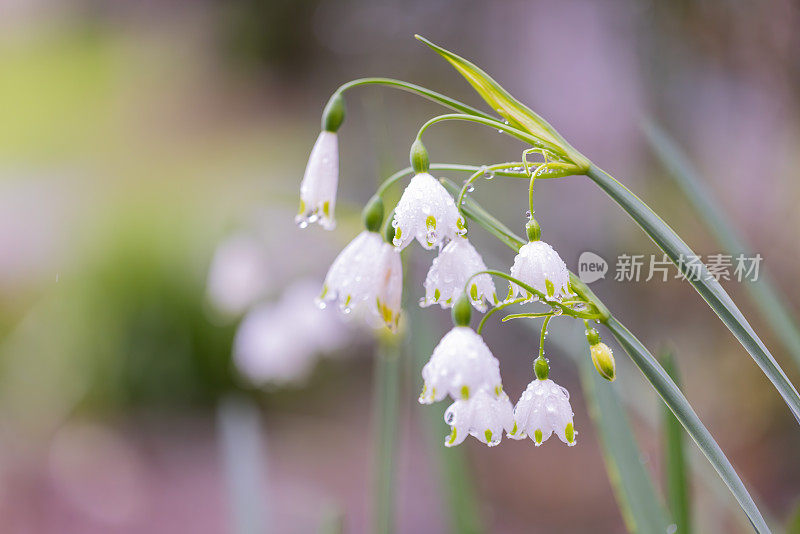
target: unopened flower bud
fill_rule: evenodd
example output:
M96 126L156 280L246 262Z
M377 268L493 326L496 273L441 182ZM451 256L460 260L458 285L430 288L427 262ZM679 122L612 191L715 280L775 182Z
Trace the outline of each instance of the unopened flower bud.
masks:
M615 362L612 351L607 345L601 342L599 342L590 346L590 350L592 361L598 373L604 378L609 381L614 381L615 377Z

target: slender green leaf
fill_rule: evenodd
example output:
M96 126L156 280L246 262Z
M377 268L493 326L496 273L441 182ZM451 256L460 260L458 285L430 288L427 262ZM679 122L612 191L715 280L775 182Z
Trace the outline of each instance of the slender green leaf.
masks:
M800 423L800 396L781 368L735 304L716 279L711 276L706 266L679 236L654 212L628 189L604 171L592 165L586 174L628 213L634 220L668 256L746 349L779 392L795 417Z
M636 337L612 316L605 323L631 358L695 442L728 487L757 532L762 533L770 532L759 510L727 458L675 383L671 380L664 370ZM498 222L493 218L485 218L479 214L482 210L472 209L464 212L478 224L491 232L498 232ZM519 242L520 238L509 231L504 242L516 251L519 247L514 245L515 241ZM600 308L605 306L593 295L593 299ZM475 208L480 208L477 202L473 202Z
M756 531L760 533L766 533L770 530L753 500L731 464L678 387L670 378L665 371L635 336L628 331L616 318L612 317L605 324L641 371L711 463L737 500Z
M734 256L751 257L751 251L714 199L712 193L703 183L698 172L672 138L656 124L652 122L646 122L643 127L647 138L654 152L669 171L668 175L672 177L726 252ZM800 328L791 309L766 272L761 272L756 280L747 280L745 287L761 313L772 327L800 369Z
M551 340L559 340L560 347L575 360L579 368L582 386L590 413L601 441L606 468L620 509L629 531L639 533L666 532L671 522L649 472L645 467L643 458L614 385L610 384L597 373L592 364L582 324L576 321L561 321L548 328L554 331ZM536 329L535 322L527 321L532 328Z
M539 147L546 148L556 154L566 155L577 165L583 168L588 168L588 160L567 143L561 135L544 119L515 98L484 71L469 61L439 46L420 36L414 36L438 53L452 65L470 84L481 97L491 106L494 111L506 119L511 125L528 132L542 141Z
M663 419L665 459L664 465L666 474L666 490L670 510L677 526L677 534L689 534L691 530L689 482L685 458L684 441L684 435L680 423L669 409L665 409ZM672 352L664 351L661 356L662 365L667 373L674 382L680 388L677 364Z

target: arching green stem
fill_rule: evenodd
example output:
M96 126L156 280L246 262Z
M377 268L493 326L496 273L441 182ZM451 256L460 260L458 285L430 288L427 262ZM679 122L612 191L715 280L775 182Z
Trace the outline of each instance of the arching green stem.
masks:
M415 94L454 110L471 115L478 116L494 120L493 116L457 100L444 95L421 86L400 80L388 78L374 77L355 79L340 86L336 92L341 93L355 87L369 85L380 85L401 90Z
M489 317L490 317L495 313L505 308L514 304L518 304L523 302L528 299L523 297L510 301L506 301L491 309L484 315L480 322L476 331L479 335L481 333L483 328Z
M428 128L434 124L445 121L467 121L489 126L518 139L535 147L549 152L557 150L553 145L534 136L499 120L485 117L466 114L445 114L433 118L426 122L419 130L416 139L421 139L422 135Z
M576 310L557 301L549 301L545 295L531 286L519 280L504 272L493 270L485 270L474 273L467 281L465 285L465 291L473 278L482 274L487 274L505 279L516 284L530 293L537 296L541 301L555 308L559 308L562 313L573 317L585 319L597 319L601 316L597 313L587 312ZM589 307L594 308L593 303L586 303Z
M501 319L501 322L505 322L516 319L521 318L537 318L541 317L554 316L554 314L551 310L551 312L543 312L527 313L511 314L506 316Z
M518 162L512 162L508 163L504 163L487 166L482 166L465 181L459 193L456 201L456 205L462 215L466 218L466 214L463 213L462 208L465 195L469 188L480 176L484 175L488 172L502 171L504 169L513 168L517 168L522 164Z

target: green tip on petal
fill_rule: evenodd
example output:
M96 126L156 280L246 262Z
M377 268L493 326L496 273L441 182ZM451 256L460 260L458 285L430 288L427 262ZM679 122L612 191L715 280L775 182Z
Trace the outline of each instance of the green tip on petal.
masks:
M457 431L455 427L453 427L449 436L447 440L446 441L446 445L451 447L454 443L457 437Z
M491 443L492 441L492 436L493 434L491 430L487 429L484 434L486 439L487 443Z
M534 438L537 445L539 445L542 443L543 435L542 431L540 429L536 429L534 433Z
M553 283L548 279L546 279L545 282L546 290L548 298L549 297L553 297L555 294L555 288Z
M565 436L569 444L573 444L575 443L574 428L572 421L566 425L565 430Z
M470 390L468 386L465 385L461 387L461 397L465 400L469 399Z

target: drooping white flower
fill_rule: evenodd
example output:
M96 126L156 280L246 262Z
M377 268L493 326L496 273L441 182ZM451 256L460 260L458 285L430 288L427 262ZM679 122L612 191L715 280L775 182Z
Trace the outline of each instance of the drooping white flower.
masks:
M419 398L419 403L428 404L441 400L449 394L454 400L467 399L483 390L491 391L497 394L503 389L499 369L499 362L492 354L479 334L467 326L456 326L444 336L435 348L429 362L422 368L422 376L424 381L423 390Z
M466 227L452 197L440 182L428 173L419 173L414 176L404 192L395 209L395 215L392 224L395 229L394 245L400 249L405 248L415 237L425 249L431 249L449 239L466 233Z
M545 295L546 299L552 301L559 301L571 295L569 284L569 273L564 262L558 254L549 244L539 240L529 242L520 248L510 272L513 277L529 285ZM512 299L519 295L528 296L530 300L535 300L532 294L512 282L510 285L508 299Z
M281 385L301 381L308 376L321 354L329 354L342 348L352 332L338 315L321 310L312 302L318 288L317 282L303 281L290 286L283 294L279 301L262 304L254 308L245 316L236 333L233 346L233 359L238 371L254 384Z
M334 212L338 181L338 138L336 132L326 131L321 131L312 149L300 188L300 204L298 213L295 218L295 222L301 227L305 227L309 224L317 222L327 230L332 230L335 226Z
M220 244L214 254L209 270L206 291L208 300L215 310L226 316L237 316L243 313L255 302L264 296L270 288L270 272L268 255L265 243L251 235L241 234L230 237Z
M514 439L523 439L528 435L538 447L554 433L565 443L571 446L576 445L575 437L577 433L574 429L573 420L573 414L570 404L568 391L549 379L540 380L536 379L530 383L523 393L514 410L515 428L507 435Z
M498 393L482 390L467 400L456 400L446 411L444 417L445 422L451 426L451 434L445 438L445 446L450 447L462 443L468 435L472 435L483 443L491 447L500 443L503 431L507 433L513 429L514 421L513 408L507 395L502 390Z
M442 308L451 308L464 290L465 285L470 277L475 273L486 270L486 266L480 255L466 238L456 237L447 244L433 261L425 280L426 297L422 304L423 308L438 302ZM481 312L485 312L487 308L486 302L497 304L497 299L495 286L490 274L481 274L471 280L469 290L469 297L473 306Z
M380 234L364 230L346 246L334 261L327 274L319 300L322 305L328 302L336 302L343 313L348 314L353 313L374 326L384 323L392 330L396 329L399 319L402 290L402 265L400 256L392 246L384 242Z

